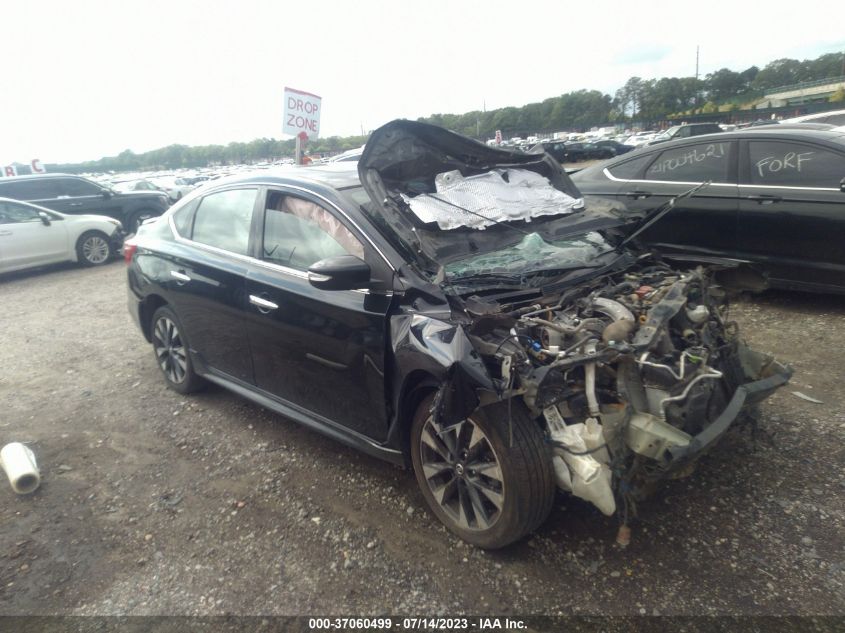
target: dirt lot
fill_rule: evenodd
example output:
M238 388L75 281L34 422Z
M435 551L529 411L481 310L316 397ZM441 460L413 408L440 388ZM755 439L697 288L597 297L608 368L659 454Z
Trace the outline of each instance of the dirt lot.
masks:
M119 261L100 269L61 268L0 279L0 442L28 441L42 468L43 486L30 497L18 497L0 481L0 614L460 614L845 614L845 359L845 299L777 292L737 302L733 311L748 340L795 366L795 379L761 407L760 423L773 436L753 442L749 432L732 432L689 479L672 482L641 509L629 548L614 545L617 523L582 502L561 496L550 519L535 536L502 552L488 553L462 545L427 514L411 474L348 449L217 388L187 399L166 389L147 346L126 313L124 267ZM791 394L795 390L824 401L815 405Z

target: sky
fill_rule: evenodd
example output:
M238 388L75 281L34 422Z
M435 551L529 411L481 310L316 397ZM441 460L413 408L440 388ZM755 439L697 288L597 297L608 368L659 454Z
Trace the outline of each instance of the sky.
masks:
M523 105L578 89L596 89L612 95L629 77L694 76L696 44L700 46L700 76L726 66L737 71L784 57L807 59L829 52L845 52L845 32L840 19L830 19L830 1L804 0L799 9L747 2L647 2L640 0L590 2L469 0L381 1L202 0L38 1L0 4L0 164L38 159L45 163L91 160L129 150L139 153L175 143L194 145L248 141L261 137L282 138L283 87L292 87L322 96L321 136L361 134L394 119Z

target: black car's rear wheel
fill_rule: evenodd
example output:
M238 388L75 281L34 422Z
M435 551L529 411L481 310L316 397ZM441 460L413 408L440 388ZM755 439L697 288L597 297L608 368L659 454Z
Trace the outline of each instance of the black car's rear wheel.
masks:
M140 210L130 215L127 219L124 227L127 233L133 234L137 233L139 227L144 221L157 215L155 212L148 210Z
M432 511L448 529L463 539L477 546L490 549L503 547L521 538L535 529L544 521L551 509L555 492L550 457L545 448L541 432L521 403L512 402L513 445L509 441L507 405L501 403L489 406L474 413L470 418L448 426L435 422L430 412L432 398L428 397L418 408L411 431L411 451L416 478L427 503Z
M182 332L181 326L174 312L168 306L161 306L154 314L152 318L151 337L156 361L169 387L180 393L186 394L201 390L205 385L205 380L194 372L189 353L187 343Z

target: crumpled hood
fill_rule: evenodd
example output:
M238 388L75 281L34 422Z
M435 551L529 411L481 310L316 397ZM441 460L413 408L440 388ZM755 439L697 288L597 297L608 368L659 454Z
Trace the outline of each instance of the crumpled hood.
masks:
M385 192L415 193L414 186L424 181L432 181L438 174L458 169L466 176L483 173L496 167L530 169L547 177L555 187L575 198L581 198L580 192L560 166L545 153L525 153L490 147L472 139L430 124L405 120L395 120L373 131L358 163L358 172L363 186L374 200L383 199Z
M423 270L433 273L441 266L466 256L468 252L480 254L504 248L520 242L527 231L535 232L550 241L566 235L598 229L623 222L620 215L600 204L565 215L553 215L535 218L529 223L517 222L518 230L509 225L490 226L484 230L461 228L446 231L415 216L403 198L433 191L437 175L456 170L466 177L486 173L494 169L521 169L533 171L547 178L554 188L577 200L583 196L559 164L546 153L524 153L489 147L476 141L433 125L397 119L372 132L358 163L359 178L372 203L364 209L381 229L391 231L387 237L394 243L400 242L402 251Z

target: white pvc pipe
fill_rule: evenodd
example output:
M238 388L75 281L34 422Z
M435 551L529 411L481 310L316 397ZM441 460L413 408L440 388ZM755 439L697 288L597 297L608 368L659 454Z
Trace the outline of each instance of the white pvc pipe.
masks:
M4 446L0 452L0 465L5 471L14 491L19 494L28 494L36 490L40 484L40 476L35 457L31 450L21 443L14 442Z
M595 385L595 381L596 363L588 363L585 367L585 389L590 415L594 417L600 417L600 410L598 401L596 396Z

